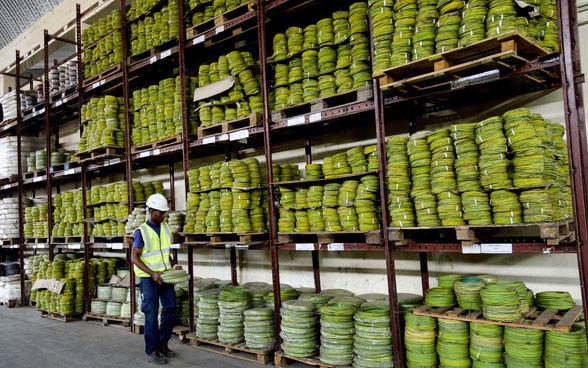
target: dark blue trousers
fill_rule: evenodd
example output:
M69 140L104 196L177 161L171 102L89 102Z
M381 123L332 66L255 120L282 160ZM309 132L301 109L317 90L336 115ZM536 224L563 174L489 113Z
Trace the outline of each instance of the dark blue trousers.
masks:
M146 354L150 354L161 346L167 344L171 336L176 318L176 297L173 284L158 284L151 278L140 278L140 287L142 299L141 309L145 316L144 337ZM158 314L160 301L162 308L160 323L158 323Z

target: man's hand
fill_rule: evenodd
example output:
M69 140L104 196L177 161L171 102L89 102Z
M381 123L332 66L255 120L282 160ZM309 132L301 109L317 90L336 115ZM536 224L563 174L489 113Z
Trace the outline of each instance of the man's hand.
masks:
M162 284L163 282L162 278L161 277L161 272L153 272L151 276L152 276L153 280L158 284Z
M177 265L173 268L176 270L182 270L183 269L181 265Z

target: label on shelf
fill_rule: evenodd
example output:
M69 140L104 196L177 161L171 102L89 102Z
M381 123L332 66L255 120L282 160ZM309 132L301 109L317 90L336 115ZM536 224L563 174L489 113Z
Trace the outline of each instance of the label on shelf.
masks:
M156 62L157 62L158 58L156 54L155 56L153 56L149 59L149 63L152 64Z
M43 180L43 177L39 177L41 176L33 178L33 182L39 182Z
M248 129L243 129L238 131L232 132L229 135L229 140L231 141L248 138L249 137L249 133Z
M312 123L317 121L321 121L322 119L322 113L320 112L316 112L318 113L314 113L310 115L309 116L309 122Z
M12 247L10 248L14 249L18 249L20 246L18 244L14 244L10 246Z
M162 152L161 151L160 149L156 149L154 150L153 151L153 155L158 155Z
M229 139L229 135L226 133L224 134L222 134L218 136L218 141L225 141Z
M92 84L92 89L94 89L100 87L100 82L96 82Z
M480 254L482 253L482 249L480 244L474 244L470 245L462 245L462 253L465 254Z
M64 175L70 175L75 174L75 170L76 172L75 168L71 168L73 169L69 169L65 171L64 170Z
M249 249L249 245L245 244L237 244L233 247L237 250L247 250Z
M204 35L201 35L197 36L197 37L193 39L192 44L193 45L195 45L201 43L205 41L205 37Z
M216 142L216 140L215 136L210 136L212 137L206 137L202 139L202 143L203 145L207 144L211 144Z
M344 243L331 243L327 244L327 250L330 251L344 251Z
M225 30L225 26L223 25L220 26L215 29L215 34L217 34L221 33Z
M38 249L42 249L46 248L46 244L36 244L36 248Z
M180 244L178 243L172 243L174 244L170 244L170 248L173 249L180 249Z
M144 152L142 152L137 156L140 158L142 158L150 156L150 152L148 151Z
M109 163L110 165L117 164L120 162L120 158L117 158L109 160Z
M296 243L295 245L295 249L298 251L311 251L315 250L315 246L314 243Z
M63 102L64 101L60 100L56 102L55 105L56 107L60 106Z
M70 243L72 244L68 244L68 249L81 249L81 243Z
M167 50L163 52L160 55L160 59L163 59L171 55L171 50Z
M287 126L292 126L301 125L305 123L305 117L303 116L296 116L298 117L291 118L287 120Z
M123 248L123 243L111 243L111 248L114 250L122 250Z
M512 243L485 243L487 244L482 243L481 246L482 253L489 254L509 254L513 253L512 247Z

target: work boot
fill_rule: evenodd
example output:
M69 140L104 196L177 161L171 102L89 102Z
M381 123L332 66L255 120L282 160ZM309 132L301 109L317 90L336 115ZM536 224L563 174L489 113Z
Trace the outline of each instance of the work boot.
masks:
M147 354L147 361L150 363L157 365L164 365L168 363L166 358L163 357L159 352L155 351L150 354Z
M161 354L162 355L167 358L172 358L177 356L177 354L175 352L168 348L167 344L165 344L160 347L159 351Z

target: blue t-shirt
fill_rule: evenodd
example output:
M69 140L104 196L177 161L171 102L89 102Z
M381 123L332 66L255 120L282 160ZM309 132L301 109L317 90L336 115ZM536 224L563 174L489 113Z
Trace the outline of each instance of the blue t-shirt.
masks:
M134 247L139 248L143 248L144 246L143 238L139 229L136 229L134 234L133 245ZM162 226L153 224L148 221L146 221L147 225L151 227L158 235L159 237L160 233L160 229L161 227Z

